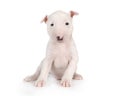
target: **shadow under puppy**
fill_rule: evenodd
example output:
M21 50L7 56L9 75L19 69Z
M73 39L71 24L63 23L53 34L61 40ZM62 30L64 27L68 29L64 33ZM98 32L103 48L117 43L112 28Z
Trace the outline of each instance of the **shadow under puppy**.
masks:
M70 11L70 13L66 13L62 11L57 11L55 12L48 16L47 17L46 15L42 21L43 23L44 21L47 25L47 30L50 37L47 47L46 54L46 56L42 61L40 65L37 69L37 70L33 75L29 76L24 79L26 82L35 81L35 86L40 87L44 86L45 83L50 72L55 75L57 79L61 80L60 84L64 87L70 87L72 79L74 79L78 80L82 79L82 76L76 73L78 58L78 56L76 48L74 41L72 37L73 28L72 21L74 15L78 15L78 13L73 11Z

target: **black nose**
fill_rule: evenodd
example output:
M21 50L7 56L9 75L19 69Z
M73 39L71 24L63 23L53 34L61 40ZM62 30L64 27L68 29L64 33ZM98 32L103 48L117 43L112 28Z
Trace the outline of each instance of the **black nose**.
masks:
M60 36L58 36L56 37L58 41L62 41L63 39L63 37L60 38Z

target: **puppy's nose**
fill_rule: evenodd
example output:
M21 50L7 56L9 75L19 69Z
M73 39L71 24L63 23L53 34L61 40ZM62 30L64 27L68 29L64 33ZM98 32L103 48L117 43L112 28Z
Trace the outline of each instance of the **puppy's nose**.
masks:
M58 41L62 41L63 39L63 37L58 36L56 37Z

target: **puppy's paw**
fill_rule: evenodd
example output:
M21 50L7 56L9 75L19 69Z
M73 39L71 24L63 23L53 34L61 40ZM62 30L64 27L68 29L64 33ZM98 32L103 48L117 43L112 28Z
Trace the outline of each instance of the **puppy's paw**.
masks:
M83 79L82 75L78 74L75 73L73 77L73 79L78 80L83 80Z
M71 87L71 80L62 80L61 83L62 86L65 87Z
M38 80L35 82L35 86L38 87L43 87L45 85L45 81L43 80Z
M34 81L33 77L31 76L27 76L24 80L24 81L29 82Z

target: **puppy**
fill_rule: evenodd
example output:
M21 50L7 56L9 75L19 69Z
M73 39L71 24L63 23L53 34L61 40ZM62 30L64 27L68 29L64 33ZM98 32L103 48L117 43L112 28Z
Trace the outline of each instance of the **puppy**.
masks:
M74 41L72 37L73 28L72 21L74 15L78 15L78 13L73 11L71 11L68 13L66 13L62 11L57 11L55 12L48 16L47 17L46 15L42 21L43 23L44 21L47 25L47 30L50 37L50 39L48 43L46 52L46 56L42 61L36 72L31 76L29 76L24 79L26 82L35 81L35 86L40 87L44 86L48 76L50 72L55 75L57 79L61 80L60 84L64 87L70 87L72 79L78 79L76 80L82 79L82 76L76 73L78 58L78 56L76 48Z

